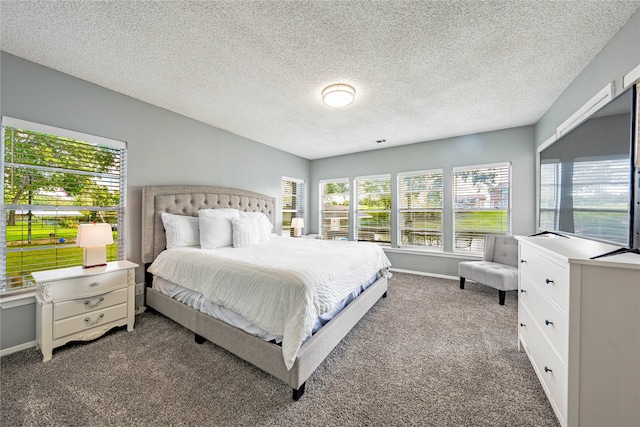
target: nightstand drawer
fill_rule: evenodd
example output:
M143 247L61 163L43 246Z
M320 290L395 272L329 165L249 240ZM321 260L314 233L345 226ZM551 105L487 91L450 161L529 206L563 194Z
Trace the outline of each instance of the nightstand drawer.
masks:
M523 245L521 248L520 259L520 273L528 278L555 304L564 312L567 313L569 302L569 273L567 269L528 247Z
M54 305L54 319L55 321L80 314L88 313L115 305L127 302L127 289L123 288L109 293L67 301L61 302Z
M53 300L55 301L60 299L77 298L102 294L120 288L125 288L127 285L127 270L121 270L97 275L92 275L67 279L57 280L53 292Z
M84 314L54 322L53 331L53 339L58 339L63 337L69 335L96 327L118 320L122 319L127 317L127 303L118 305L101 310L97 310L90 313Z

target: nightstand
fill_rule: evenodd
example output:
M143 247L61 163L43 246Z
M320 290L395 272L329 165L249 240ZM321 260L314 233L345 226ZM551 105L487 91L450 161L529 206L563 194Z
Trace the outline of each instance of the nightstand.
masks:
M134 325L135 286L135 268L139 265L128 261L114 261L104 266L85 269L78 267L36 272L32 275L37 284L36 299L36 339L38 348L42 351L44 362L52 359L52 350L71 341L88 341L98 338L114 327L127 325L127 330L132 332Z

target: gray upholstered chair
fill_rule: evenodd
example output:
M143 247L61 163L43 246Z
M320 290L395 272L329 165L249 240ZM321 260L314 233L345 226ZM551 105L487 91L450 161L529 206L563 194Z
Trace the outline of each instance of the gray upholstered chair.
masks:
M487 235L485 239L485 247L483 261L467 261L459 263L460 289L464 289L465 279L469 279L496 289L499 291L499 304L504 305L506 291L518 289L518 271L517 267L518 249L517 241L514 236L498 235Z

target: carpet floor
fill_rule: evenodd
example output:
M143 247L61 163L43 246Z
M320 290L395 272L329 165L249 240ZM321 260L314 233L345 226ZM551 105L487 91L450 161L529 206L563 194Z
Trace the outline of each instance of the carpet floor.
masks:
M388 298L381 299L336 348L307 381L305 395L295 403L287 385L210 343L196 344L192 333L156 312L145 312L136 317L135 330L117 329L92 342L69 344L55 350L52 361L42 363L40 354L34 347L0 358L0 425L7 426L341 426L415 425L424 426L558 426L557 420L526 355L517 348L517 294L509 291L505 306L499 306L497 292L469 281L461 291L457 281L430 277L396 273L390 281Z

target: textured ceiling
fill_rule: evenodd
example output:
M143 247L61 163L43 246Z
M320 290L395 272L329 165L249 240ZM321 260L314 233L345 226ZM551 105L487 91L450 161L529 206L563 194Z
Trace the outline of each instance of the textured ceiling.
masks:
M196 2L112 1L0 1L1 50L147 102L308 159L312 159L536 123L552 103L638 9L640 0L628 1L284 1L200 1ZM356 100L347 107L333 109L322 105L320 93L325 86L339 82L350 84L357 90Z

